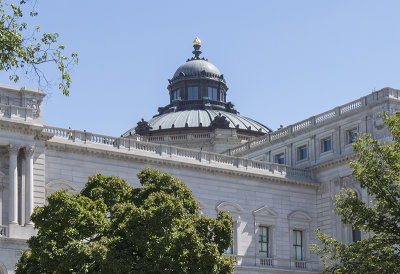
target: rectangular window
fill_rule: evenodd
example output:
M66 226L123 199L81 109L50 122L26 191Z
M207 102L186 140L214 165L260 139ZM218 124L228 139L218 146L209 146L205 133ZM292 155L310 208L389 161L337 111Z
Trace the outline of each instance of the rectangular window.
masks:
M327 138L326 138L322 140L322 145L321 143L322 148L322 152L324 152L331 151L332 149L332 141L331 137Z
M347 144L351 144L355 142L357 137L357 129L355 128L350 130L349 130L346 132Z
M280 153L282 154L275 155L275 163L281 164L285 164L285 157L284 153Z
M303 160L307 158L307 146L302 146L298 148L297 151L297 160Z
M176 90L174 90L173 93L173 98L171 99L176 100L180 99L180 90L178 89Z
M208 88L208 97L212 100L216 101L217 99L217 88L209 87Z
M360 232L359 228L355 227L356 228L352 228L352 242L362 241L361 240L361 230Z
M295 260L303 260L302 251L302 243L303 245L302 236L302 231L297 230L293 230L293 255Z
M196 85L195 87L188 87L188 100L195 100L199 99L199 89Z
M231 244L225 251L225 254L234 254L234 241L236 233L235 230L235 222L233 222L232 225L233 232L233 236Z
M260 226L259 229L259 256L262 257L268 257L269 255L269 245L268 247L269 241L269 228L265 226Z

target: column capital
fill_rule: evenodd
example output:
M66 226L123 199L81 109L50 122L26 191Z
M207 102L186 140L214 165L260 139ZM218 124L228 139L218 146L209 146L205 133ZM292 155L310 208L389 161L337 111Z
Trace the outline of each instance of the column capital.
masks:
M21 147L13 144L10 144L9 146L9 150L10 154L18 154L20 148Z
M35 149L35 147L33 146L28 146L26 147L25 148L25 155L28 157L32 157L34 153Z

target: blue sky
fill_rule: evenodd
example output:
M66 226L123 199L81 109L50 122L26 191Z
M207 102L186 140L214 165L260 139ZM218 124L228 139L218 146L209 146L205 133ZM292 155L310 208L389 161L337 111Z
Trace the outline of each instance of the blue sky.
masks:
M142 117L147 120L157 113L157 108L168 103L167 80L186 59L191 57L192 43L195 36L199 36L202 41L203 56L219 68L224 75L229 89L227 99L233 102L242 115L253 118L275 130L282 124L286 126L351 101L387 86L400 88L400 23L398 16L400 9L400 1L296 1L254 1L118 1L38 0L37 9L39 13L33 25L40 25L43 31L60 33L62 42L69 50L79 52L80 63L73 71L71 95L65 98L55 86L47 89L48 96L44 103L44 123L48 125L89 131L107 135L118 136L135 125ZM9 84L7 73L1 72L0 81ZM36 87L36 83L23 80L17 84Z

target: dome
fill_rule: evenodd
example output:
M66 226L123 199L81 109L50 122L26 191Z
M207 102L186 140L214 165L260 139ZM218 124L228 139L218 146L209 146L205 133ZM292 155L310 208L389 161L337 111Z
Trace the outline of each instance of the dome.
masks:
M200 110L187 110L163 114L155 117L148 121L149 126L152 128L149 132L155 132L159 130L186 128L205 128L210 127L212 122L216 116L225 116L227 121L229 121L229 128L243 130L247 130L263 133L271 132L271 129L252 119L236 114L228 112L215 110ZM134 127L122 135L126 137L132 134L136 134Z
M188 61L177 69L173 77L173 79L179 77L181 73L185 73L183 74L187 76L194 75L198 75L205 72L205 73L214 74L216 78L217 77L221 77L221 73L218 68L211 63L203 59L194 59Z

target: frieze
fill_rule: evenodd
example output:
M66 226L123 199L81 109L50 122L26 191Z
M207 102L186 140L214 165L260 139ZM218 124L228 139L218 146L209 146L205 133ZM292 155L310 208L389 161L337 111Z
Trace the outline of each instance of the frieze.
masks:
M117 149L109 150L104 150L83 145L60 143L50 141L45 143L48 154L51 150L55 151L71 153L77 153L86 155L92 155L96 157L100 157L105 159L128 160L133 160L145 164L150 164L159 165L192 169L197 170L201 170L205 172L217 172L221 174L225 174L231 176L237 176L255 179L258 180L272 180L278 183L282 183L300 185L315 188L319 186L319 183L314 181L304 181L300 179L281 177L275 176L272 174L260 174L248 171L231 168L223 166L219 167L213 166L205 166L206 162L190 163L184 160L169 158L170 159L157 158L157 154L147 156L135 154L128 150L122 151Z

